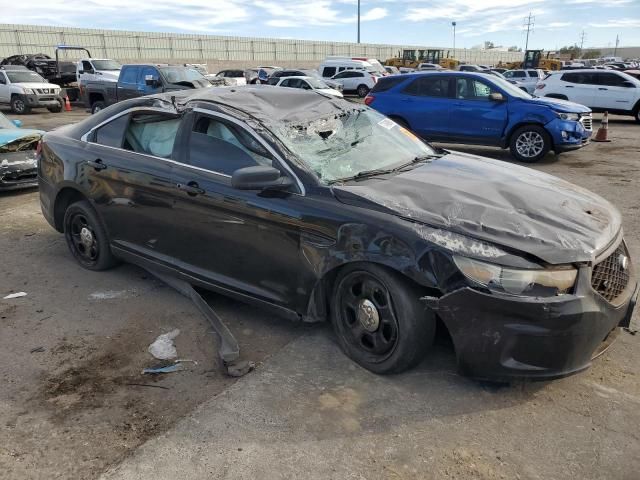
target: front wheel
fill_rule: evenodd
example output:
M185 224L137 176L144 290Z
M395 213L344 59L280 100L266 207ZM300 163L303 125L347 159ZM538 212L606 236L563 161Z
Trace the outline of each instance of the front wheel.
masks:
M62 106L60 103L58 106L52 107L47 107L47 110L52 113L58 113L62 111Z
M357 87L357 93L360 98L363 98L367 96L370 90L369 87L363 84Z
M105 270L114 266L118 263L111 251L107 234L101 222L91 204L86 199L72 204L67 208L64 218L64 234L69 249L74 257L82 267L91 270Z
M510 146L511 154L519 161L527 163L535 163L545 156L551 148L551 140L549 135L544 128L534 125L527 125L516 130L511 137Z
M420 292L411 282L395 272L374 264L356 264L345 267L339 274L334 286L331 305L332 323L340 346L347 356L368 370L380 374L399 373L416 365L421 361L433 342L435 327L435 317L419 303Z
M13 113L20 114L27 114L31 112L31 107L27 105L25 100L19 96L16 95L11 99L10 106Z
M104 109L105 107L105 105L103 101L97 101L92 104L91 112L94 114Z
M640 123L640 108L636 109L634 116L636 122Z

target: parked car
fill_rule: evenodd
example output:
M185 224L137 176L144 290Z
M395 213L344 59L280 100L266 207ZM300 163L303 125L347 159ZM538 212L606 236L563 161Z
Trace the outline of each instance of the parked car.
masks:
M246 84L267 84L270 77L273 73L282 69L281 67L271 66L262 66L257 68L249 69L245 70L244 74L246 82Z
M59 86L49 83L40 75L24 67L7 65L0 67L0 105L9 105L13 113L22 114L29 114L32 108L46 108L51 112L56 113L61 111L62 107L62 101L60 95L61 90Z
M4 191L37 186L37 162L36 158L37 146L44 132L32 129L23 129L21 120L10 120L0 111L0 192Z
M629 324L639 287L622 234L621 215L609 202L582 188L541 172L494 160L432 148L384 116L364 106L299 90L250 87L173 93L124 101L66 128L46 133L39 158L40 200L44 217L65 238L72 256L87 270L105 270L122 260L228 295L291 319L309 321L331 320L339 345L355 362L376 373L401 372L419 363L432 344L438 319L451 335L460 370L465 374L492 379L561 377L587 369L608 335Z
M377 82L379 77L369 72L361 70L346 70L332 77L332 80L341 84L344 92L354 92L361 98L365 97Z
M367 72L371 74L376 74L377 72L376 68L366 61L345 59L328 59L321 63L318 69L319 72L323 78L332 78L337 74L347 70L358 70Z
M387 72L385 68L380 61L375 58L363 57L364 56L357 57L331 55L326 57L325 61L336 61L340 62L349 61L361 61L365 62L373 67L373 71L382 76L386 76Z
M478 65L473 65L465 64L459 66L459 71L476 72L483 72L488 69L485 69Z
M281 77L276 85L277 87L297 88L305 90L313 90L323 94L342 98L343 96L341 92L330 87L322 80L308 76L300 76L296 77Z
M393 66L384 66L384 67L386 71L389 75L396 75L401 73L399 69L397 67Z
M630 70L625 70L624 73L633 77L639 80L640 80L640 70L637 70L634 69Z
M524 86L527 92L531 94L534 92L537 84L540 79L544 78L545 75L543 71L539 69L521 69L517 70L509 70L503 73L503 76L508 80L515 80L520 82L520 86Z
M417 66L416 70L420 71L437 70L443 70L443 66L442 68L439 64L429 63L421 63Z
M78 61L77 66L77 82L81 85L89 81L100 80L113 82L117 82L122 65L117 61L110 59L105 59L83 58Z
M231 80L236 83L234 84L238 86L246 85L247 82L243 70L235 69L230 69L228 70L223 70L217 73L216 76Z
M508 69L499 67L495 68L491 68L490 70L498 73L503 74L507 71L508 71Z
M304 76L313 77L324 82L331 88L342 93L343 87L340 82L325 78L323 78L317 70L309 69L281 69L283 70L274 71L269 78L267 83L271 85L277 85L281 77Z
M540 160L552 149L557 153L580 148L587 144L592 133L592 115L588 108L578 104L549 99L537 99L508 82L492 75L467 72L425 72L381 79L365 100L366 104L385 114L423 138L433 141L494 146L510 149L511 153L517 160L530 163Z
M178 66L147 64L131 64L122 66L117 82L105 81L87 81L82 90L85 104L93 114L112 104L128 99L163 92L177 91L188 89L212 87L210 82L200 73L196 70L188 67Z
M538 84L535 92L535 96L568 100L587 106L593 110L600 112L605 111L622 115L631 115L640 123L640 80L625 73L613 70L601 70L590 69L586 70L563 71L553 72Z

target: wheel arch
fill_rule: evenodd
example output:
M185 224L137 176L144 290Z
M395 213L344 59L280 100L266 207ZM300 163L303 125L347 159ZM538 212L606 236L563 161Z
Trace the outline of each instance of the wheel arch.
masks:
M541 122L532 120L527 120L525 119L517 123L512 126L505 137L503 144L503 148L509 147L513 134L519 129L526 126L534 126L542 128L546 131L545 124ZM548 131L547 134L551 142L551 146L550 150L554 150L555 145L553 137Z
M63 233L64 231L64 219L65 213L70 204L83 200L88 200L88 196L75 186L63 186L57 193L55 198L53 211L54 215L54 227L58 232Z

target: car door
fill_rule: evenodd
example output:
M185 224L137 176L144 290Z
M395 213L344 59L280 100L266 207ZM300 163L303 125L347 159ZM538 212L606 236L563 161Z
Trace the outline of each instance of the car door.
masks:
M182 245L177 245L172 255L195 276L244 294L248 293L273 303L288 304L294 299L309 294L302 291L301 280L306 270L301 264L300 247L300 229L301 219L294 204L304 198L295 190L269 195L256 190L238 190L231 187L231 177L238 168L260 165L279 165L270 151L247 126L224 115L197 111L190 115L188 136L183 143L185 149L182 164L175 167L174 182L191 186L193 191L174 192L175 207Z
M121 71L117 85L117 91L118 101L135 98L141 95L138 92L138 79L141 68L140 66L130 65L132 66L124 66Z
M138 86L137 90L139 95L150 95L163 92L162 79L157 68L152 66L146 66L141 69L140 70L137 81ZM147 85L147 79L150 79L155 82L155 85Z
M4 104L8 104L10 101L10 88L8 84L8 80L4 72L0 71L0 103Z
M593 107L600 109L622 110L631 111L633 108L637 99L636 88L625 86L625 78L621 75L615 72L597 72L593 74L596 85L596 90L594 90Z
M364 81L365 73L362 71L350 71L346 81L345 90L356 90L359 85L368 83Z
M114 246L149 259L166 259L178 240L174 205L172 199L177 184L172 177L172 160L175 140L181 125L181 117L157 110L149 109L122 114L96 129L87 136L91 146L84 150L85 162L81 166L79 178L83 179L98 212L102 218Z
M508 120L507 101L497 102L490 99L490 93L502 93L489 82L474 77L464 76L455 77L455 95L450 112L449 133L450 141L459 140L463 143L477 143L485 145L496 145L500 143Z
M433 141L447 139L449 135L450 112L452 105L452 99L450 95L450 84L451 76L444 74L428 74L417 77L402 90L395 102L397 110L396 114L408 122L412 130L420 136Z
M596 87L594 73L590 72L568 72L561 75L560 91L553 92L566 96L568 100L593 108Z

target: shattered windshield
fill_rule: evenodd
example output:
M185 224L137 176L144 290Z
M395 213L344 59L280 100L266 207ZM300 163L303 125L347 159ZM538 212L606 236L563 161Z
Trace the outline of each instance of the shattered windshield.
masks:
M435 151L410 132L386 117L370 109L355 109L341 115L323 118L304 124L295 124L287 123L279 127L276 131L281 141L298 157L310 167L324 184L351 177L359 173L373 170L394 168L420 157L435 155Z
M193 68L175 67L162 67L160 70L162 74L169 83L177 84L186 83L202 86L208 85L209 83L202 74Z

